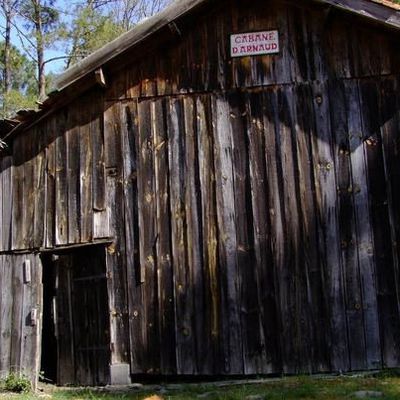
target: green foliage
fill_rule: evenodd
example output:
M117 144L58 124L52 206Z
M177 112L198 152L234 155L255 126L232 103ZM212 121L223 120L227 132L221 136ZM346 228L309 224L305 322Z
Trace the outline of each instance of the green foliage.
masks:
M60 15L58 10L54 6L55 0L46 0L40 3L39 1L36 3L30 0L22 0L19 7L19 13L25 20L25 25L27 29L33 28L38 21L39 17L42 25L43 33L49 33L56 29L60 20Z
M27 58L24 54L13 45L10 50L10 71L11 77L10 81L12 89L21 91L21 93L26 94L35 94L36 89L35 72L35 63ZM4 51L5 43L0 41L0 75L2 76L4 68ZM2 85L1 81L0 85Z
M85 57L105 44L109 42L118 36L123 32L123 28L117 24L109 17L102 14L98 10L93 8L90 6L78 6L76 9L76 17L73 21L69 36L72 46L69 64L74 64L81 58Z
M26 377L26 376L14 373L10 373L1 383L3 390L11 392L20 393L26 393L30 391L32 389L30 380Z
M0 81L0 118L9 117L15 114L16 111L25 108L35 108L35 100L37 97L37 83L35 77L35 63L30 60L15 47L13 45L10 52L10 71L11 75L10 80L11 86L8 92L5 93L3 81ZM4 42L0 42L0 76L3 76L4 66Z

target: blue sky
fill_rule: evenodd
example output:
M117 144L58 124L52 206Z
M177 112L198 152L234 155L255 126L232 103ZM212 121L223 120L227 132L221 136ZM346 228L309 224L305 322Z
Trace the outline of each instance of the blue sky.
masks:
M68 9L71 10L73 9L76 3L74 2L69 2L65 0L57 0L56 5L57 9L61 11L61 17L64 22L68 22L71 18L71 14L68 14ZM65 64L64 60L56 60L46 64L46 72L61 73L64 69ZM47 48L45 54L45 60L65 55L65 49L52 47L54 48ZM13 44L19 48L23 53L24 51L22 44L21 46L21 41L17 34L15 27L12 31L12 40ZM4 18L0 13L0 25L3 31L4 29ZM20 21L16 20L15 22L20 30L24 30L24 29Z

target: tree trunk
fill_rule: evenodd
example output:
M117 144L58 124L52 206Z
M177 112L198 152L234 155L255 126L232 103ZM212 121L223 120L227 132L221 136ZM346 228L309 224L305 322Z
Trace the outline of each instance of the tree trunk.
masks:
M38 87L39 99L43 99L46 95L46 84L45 71L44 48L44 42L43 33L42 20L41 5L40 0L32 0L33 10L34 8L34 14L36 42L37 59L38 75Z
M3 72L4 92L5 94L9 93L10 89L11 72L10 67L10 62L11 40L11 5L9 0L3 0L3 6L5 18L5 36L4 59L4 68Z

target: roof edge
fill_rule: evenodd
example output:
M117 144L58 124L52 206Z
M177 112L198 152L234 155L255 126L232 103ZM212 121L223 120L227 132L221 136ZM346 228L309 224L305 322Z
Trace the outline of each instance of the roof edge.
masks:
M196 7L208 1L209 0L178 0L159 13L139 23L129 31L123 34L94 52L67 70L56 80L55 87L55 91L60 91L78 80L87 74L99 68L111 59L119 55L134 45L139 43L160 29L166 26L178 18L186 14Z
M388 0L314 0L320 3L324 3L340 9L383 24L391 28L400 29L400 7L394 4L389 4Z

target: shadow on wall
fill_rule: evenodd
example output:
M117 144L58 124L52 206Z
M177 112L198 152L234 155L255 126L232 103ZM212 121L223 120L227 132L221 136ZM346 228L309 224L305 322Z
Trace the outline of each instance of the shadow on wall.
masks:
M156 100L144 100L123 110L129 114L125 121L114 127L113 152L123 154L119 137L124 130L137 142L139 247L140 264L148 265L146 285L133 285L143 294L148 311L158 302L158 311L147 315L141 329L148 323L159 327L150 332L142 353L162 353L165 349L153 347L167 325L177 332L169 336L178 349L170 370L193 373L223 372L228 373L311 372L335 370L356 370L398 365L399 315L398 311L397 246L399 214L395 206L398 200L399 148L398 79L390 78L351 80L266 88L242 93L232 91L225 95L186 95ZM88 175L95 164L95 140L104 144L103 117L97 112L85 114L85 120L63 114L63 124L55 117L33 131L16 139L14 147L15 167L22 167L23 172L13 176L31 186L35 195L39 184L48 183L52 162L57 174L79 175L84 167ZM167 316L162 315L163 300L158 293L166 284L175 306L169 306ZM204 346L213 349L209 359L204 359ZM161 225L156 220L157 211L165 217ZM167 272L157 282L157 274L165 267ZM27 173L40 178L29 183ZM160 235L170 238L160 247ZM156 297L147 304L146 293ZM165 197L157 197L161 185ZM82 98L82 104L90 105L88 98ZM199 344L206 336L205 345ZM148 225L154 225L149 234ZM76 157L70 154L77 149Z

